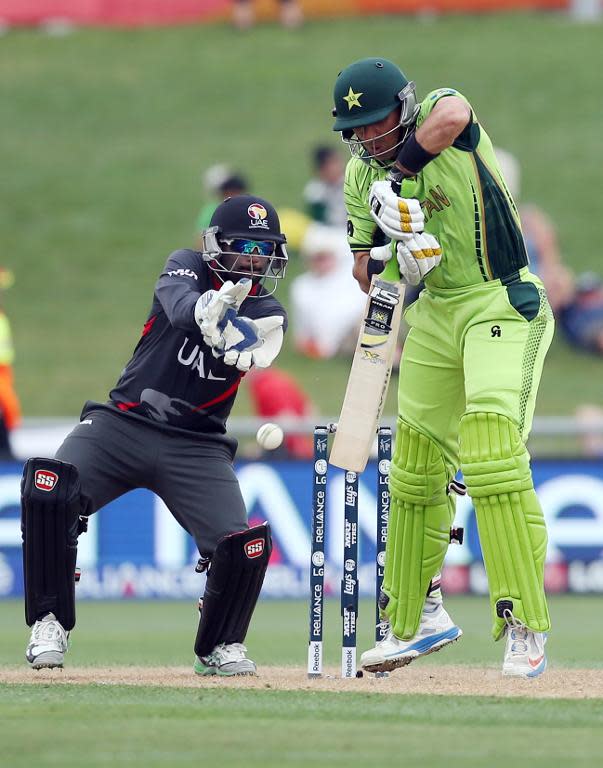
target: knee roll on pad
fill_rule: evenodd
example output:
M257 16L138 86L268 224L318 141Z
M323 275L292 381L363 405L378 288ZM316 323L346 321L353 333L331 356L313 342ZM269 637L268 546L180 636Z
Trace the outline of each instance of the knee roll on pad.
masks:
M435 442L403 421L399 419L394 454L390 470L391 501L383 589L388 599L385 611L396 637L408 639L416 633L431 580L440 570L449 544L451 522L454 515L454 500L446 496L447 472L442 453Z
M23 546L23 566L25 593L25 610L27 624L31 626L44 614L53 612L67 632L75 626L75 571L77 551L77 540L80 529L80 516L89 511L87 502L82 496L80 483L76 467L69 463L43 458L32 458L25 463L21 485L21 527Z
M489 583L493 622L493 636L497 639L501 636L505 626L504 618L497 615L496 605L500 600L511 601L513 614L533 631L546 631L551 628L544 590L544 564L547 542L547 536L543 513L533 487L528 454L517 427L511 420L499 413L467 413L461 420L460 433L461 469L475 508L481 544Z
M219 643L232 643L244 641L261 590L272 549L271 533L268 522L255 527L223 537L218 543L209 568L195 645L195 653L200 657L207 656Z

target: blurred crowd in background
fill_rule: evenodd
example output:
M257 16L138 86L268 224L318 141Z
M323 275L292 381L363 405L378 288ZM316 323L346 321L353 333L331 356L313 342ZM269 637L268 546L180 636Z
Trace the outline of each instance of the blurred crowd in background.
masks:
M292 263L283 298L290 315L290 338L297 354L314 361L338 357L351 360L365 301L352 276L352 257L347 244L343 181L347 158L338 146L318 145L311 149L308 159L308 178L300 180L298 209L279 207L283 231L287 234L289 251ZM544 282L557 322L557 337L581 353L603 357L603 277L592 272L575 273L566 263L560 247L554 222L535 200L523 200L521 188L521 170L518 160L508 148L496 151L508 186L518 206L532 269ZM251 400L256 415L263 418L294 417L311 417L315 411L311 398L289 374L276 368L250 375ZM203 169L200 207L194 222L193 246L200 247L200 233L209 223L216 206L227 197L254 192L253 169L234 167L224 160ZM231 24L239 30L247 30L266 18L267 9L283 28L293 29L301 26L305 19L317 15L317 5L299 0L271 0L270 7L262 0L232 0L223 7L229 11ZM19 400L14 389L12 367L15 356L9 320L0 305L0 460L11 457L9 434L21 421ZM601 17L603 3L599 0L573 0L554 2L543 0L542 4L525 2L526 7L564 8L580 20L595 20ZM7 4L0 22L31 23L19 2ZM308 441L290 435L283 449L290 455L302 457L309 455ZM603 411L596 405L585 404L575 415L586 421L603 418ZM15 281L12 273L0 267L0 297ZM603 439L593 439L586 452L603 455ZM421 286L407 293L406 303L414 302ZM367 2L361 3L366 13L378 9ZM346 3L336 2L332 11L339 12ZM84 16L81 23L90 23L94 20ZM402 347L405 331L403 327L400 343Z
M366 298L358 288L352 274L352 257L347 244L343 185L346 157L336 146L320 145L313 148L309 157L310 177L301 188L302 207L298 210L280 209L282 225L287 236L290 256L298 261L288 282L286 302L290 317L290 331L297 354L314 360L342 357L352 359ZM575 349L592 355L603 356L603 277L591 272L575 274L565 263L553 221L536 201L523 201L521 193L521 169L518 160L510 151L498 148L497 156L510 191L519 209L532 271L539 275L547 290L557 323L557 334ZM252 405L257 416L268 418L311 416L315 409L310 398L288 374L275 368L252 377ZM203 171L203 204L196 220L195 241L198 245L200 231L207 226L215 207L228 196L254 192L248 172L219 162ZM283 450L288 455L302 458L309 456L309 441L293 436ZM603 419L603 409L593 404L583 404L576 413L577 420L586 422ZM603 439L587 435L583 444L584 452L590 455L603 455ZM420 287L407 292L406 304L416 300ZM406 330L403 326L400 343L402 347Z

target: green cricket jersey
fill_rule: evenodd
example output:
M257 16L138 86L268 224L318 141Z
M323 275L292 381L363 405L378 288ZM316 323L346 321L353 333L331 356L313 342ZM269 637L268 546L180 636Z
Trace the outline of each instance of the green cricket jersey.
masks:
M401 197L417 198L421 203L426 222L425 230L436 237L442 246L443 256L440 265L426 276L424 284L438 288L458 288L501 278L505 283L517 277L519 270L529 263L516 207L507 188L495 156L490 138L473 115L473 120L453 144L434 159L417 176L403 181ZM373 168L360 158L354 157L348 162L344 188L348 219L348 239L352 251L364 251L388 241L370 216L368 198L372 182L387 177L388 168ZM442 88L430 92L421 104L416 127L421 125L440 98L453 95L466 100L463 95L451 88Z

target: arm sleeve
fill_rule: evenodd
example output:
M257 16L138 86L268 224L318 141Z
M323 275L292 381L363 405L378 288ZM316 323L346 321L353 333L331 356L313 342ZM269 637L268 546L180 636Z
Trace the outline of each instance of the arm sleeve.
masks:
M452 145L454 148L469 152L474 151L480 139L480 131L478 123L470 103L463 94L452 88L441 88L430 92L426 97L421 104L419 114L417 118L417 128L422 124L438 102L443 98L451 96L457 97L466 103L469 107L471 111L471 117L466 127Z
M194 307L203 290L200 273L199 259L193 250L180 250L173 253L168 259L155 287L155 293L171 325L176 328L188 331L199 331L198 326L194 318Z

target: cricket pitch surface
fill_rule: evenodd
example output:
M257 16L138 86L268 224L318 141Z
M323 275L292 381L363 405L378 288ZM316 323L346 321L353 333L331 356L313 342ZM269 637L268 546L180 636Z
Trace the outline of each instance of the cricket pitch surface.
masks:
M69 667L62 669L44 669L37 671L22 667L0 667L0 684L42 684L154 686L178 688L222 688L295 691L330 691L393 694L415 694L542 698L585 699L603 698L603 669L551 668L538 678L529 680L502 677L500 668L454 665L418 665L399 669L383 679L367 673L361 678L342 680L337 668L328 668L321 679L308 679L304 669L293 667L260 667L257 677L198 677L192 671L192 667L139 667L135 666Z

